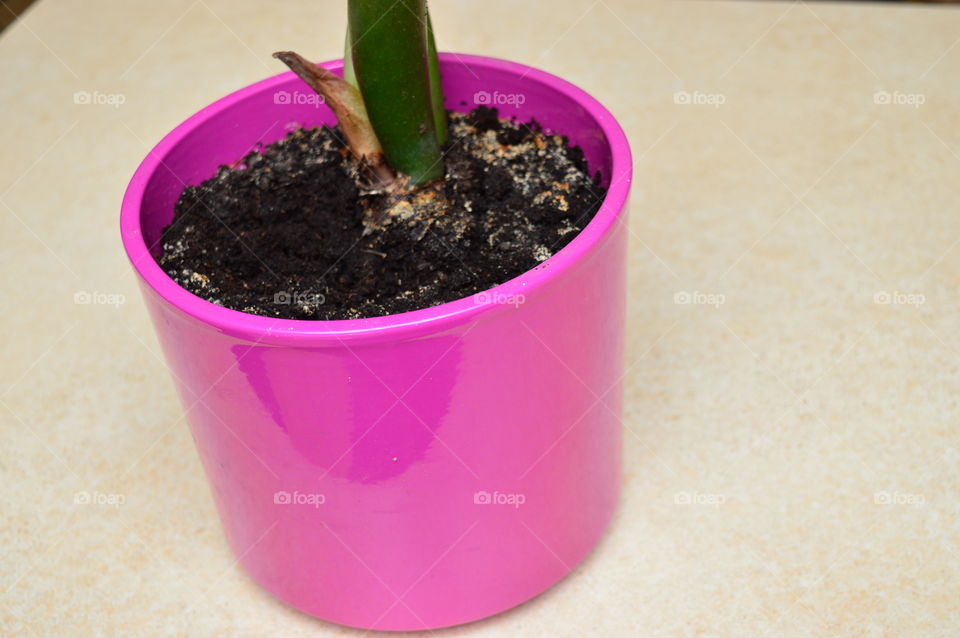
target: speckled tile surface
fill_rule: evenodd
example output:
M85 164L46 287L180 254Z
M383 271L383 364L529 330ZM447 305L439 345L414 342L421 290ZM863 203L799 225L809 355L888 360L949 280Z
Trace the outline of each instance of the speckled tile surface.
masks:
M433 9L440 48L505 57L559 73L596 95L620 118L634 146L636 170L632 217L624 494L613 529L590 559L550 592L502 616L441 633L452 635L833 636L960 636L960 449L958 300L960 244L960 11L946 7L765 3L495 2L437 2ZM268 53L289 47L323 60L341 55L343 3L200 0L145 2L43 0L0 37L0 99L5 149L0 158L0 326L0 634L14 636L316 636L360 633L317 621L277 603L241 572L226 547L204 477L118 238L117 217L125 183L150 145L195 110L236 88L282 70Z

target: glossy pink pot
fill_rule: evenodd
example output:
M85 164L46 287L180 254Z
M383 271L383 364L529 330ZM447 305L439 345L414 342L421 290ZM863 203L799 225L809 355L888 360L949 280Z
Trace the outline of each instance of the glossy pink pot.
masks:
M176 285L155 263L160 230L172 220L174 203L185 184L197 184L259 143L272 143L295 125L333 124L334 118L290 72L264 80L217 101L178 126L155 147L133 176L122 205L121 234L176 384L232 550L253 579L284 602L319 618L362 628L410 630L448 626L489 616L535 597L569 573L597 545L615 510L620 479L622 362L625 290L626 204L631 176L631 156L624 134L608 111L585 92L555 76L521 65L483 57L444 54L441 61L448 108L465 110L483 102L497 106L503 115L535 119L581 146L592 171L599 170L609 191L597 215L580 235L543 265L485 293L432 308L388 317L339 321L277 320L228 310L198 298ZM324 64L339 73L340 61Z

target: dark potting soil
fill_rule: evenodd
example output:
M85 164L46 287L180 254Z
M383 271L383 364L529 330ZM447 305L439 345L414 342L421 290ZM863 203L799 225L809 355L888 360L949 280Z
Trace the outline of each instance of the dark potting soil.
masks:
M224 166L202 185L186 187L175 207L175 220L163 232L160 265L180 286L209 301L242 312L272 317L331 320L380 316L433 306L481 292L531 269L569 243L593 217L605 194L597 176L590 176L581 150L562 136L545 134L536 122L522 123L498 119L496 110L481 106L468 114L450 113L450 137L445 149L446 179L416 194L415 206L380 195L361 195L356 185L357 165L346 149L337 128L298 129L274 144L255 150L232 167Z

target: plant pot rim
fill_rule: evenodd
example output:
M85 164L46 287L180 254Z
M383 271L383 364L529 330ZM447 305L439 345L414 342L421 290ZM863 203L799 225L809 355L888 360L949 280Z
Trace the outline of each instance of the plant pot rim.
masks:
M141 230L141 208L147 185L170 151L210 117L231 108L253 94L273 90L294 78L293 72L286 72L251 84L203 108L172 130L150 151L134 173L122 200L120 223L122 241L129 259L144 282L170 305L219 331L265 345L313 345L381 341L438 332L459 324L498 312L508 311L514 307L500 302L504 299L529 299L548 283L588 257L623 215L632 177L631 153L625 134L612 114L590 94L562 78L529 66L496 58L466 54L440 53L441 64L485 68L513 73L531 82L537 82L574 100L600 128L610 151L611 163L608 191L595 216L571 242L535 268L481 293L424 309L372 318L335 320L299 320L275 318L245 313L216 305L182 288L165 273L150 253ZM342 70L342 59L321 63L324 67L338 73Z

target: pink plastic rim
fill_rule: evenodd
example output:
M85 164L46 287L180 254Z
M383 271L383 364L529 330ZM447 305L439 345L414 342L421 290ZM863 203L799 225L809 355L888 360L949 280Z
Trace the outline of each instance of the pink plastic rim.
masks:
M285 345L380 341L406 337L426 331L437 332L465 321L475 320L480 314L504 311L504 306L496 302L497 297L521 295L529 298L548 282L560 277L575 264L588 256L623 214L632 178L632 159L626 136L614 117L602 104L577 86L555 75L521 64L494 58L464 54L440 53L441 61L514 73L528 81L540 83L574 100L602 131L611 156L609 189L593 219L571 242L539 267L492 288L484 301L468 297L425 309L379 317L330 321L281 319L244 313L226 308L202 299L176 284L160 267L150 253L141 230L141 209L147 185L169 152L208 118L237 104L252 94L270 90L289 81L293 74L288 72L254 83L221 99L202 109L172 130L152 149L136 170L123 198L120 220L121 238L129 259L143 281L167 302L193 318L220 331L264 345ZM322 64L328 69L340 73L342 60Z

